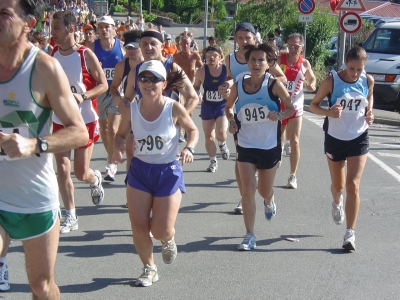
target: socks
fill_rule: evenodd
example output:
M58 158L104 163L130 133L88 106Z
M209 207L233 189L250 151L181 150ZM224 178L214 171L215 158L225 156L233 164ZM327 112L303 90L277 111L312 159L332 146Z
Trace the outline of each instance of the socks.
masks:
M71 216L75 219L76 219L76 209L71 209L73 210L65 210L66 215L70 215Z
M217 159L215 155L214 157L210 157L210 160L214 160L217 161Z

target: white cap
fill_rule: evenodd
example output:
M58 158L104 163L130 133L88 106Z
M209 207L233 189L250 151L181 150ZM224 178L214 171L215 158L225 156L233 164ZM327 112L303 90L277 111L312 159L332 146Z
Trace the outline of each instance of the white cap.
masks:
M188 29L186 26L184 29L185 32L189 30Z
M104 23L115 26L115 23L111 16L103 16L98 20L98 24L103 23Z
M162 62L157 60L152 60L144 62L143 62L139 69L138 75L146 71L153 73L156 77L166 80L166 76L167 76L165 67L164 66Z

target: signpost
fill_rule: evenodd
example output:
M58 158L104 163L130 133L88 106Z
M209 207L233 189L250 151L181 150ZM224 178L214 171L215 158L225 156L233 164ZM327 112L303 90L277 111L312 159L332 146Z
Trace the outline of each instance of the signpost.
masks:
M311 14L314 10L315 8L315 4L314 0L299 0L298 4L298 8L301 14L299 16L299 22L304 22L304 56L306 52L306 32L307 22L312 22L313 18Z
M366 9L362 1L363 0L341 0L338 5L337 4L336 10L350 11L355 12L355 11L359 12L363 12L367 10Z
M340 26L343 31L349 34L353 34L359 30L361 28L362 22L361 18L357 13L353 12L346 12L340 19Z

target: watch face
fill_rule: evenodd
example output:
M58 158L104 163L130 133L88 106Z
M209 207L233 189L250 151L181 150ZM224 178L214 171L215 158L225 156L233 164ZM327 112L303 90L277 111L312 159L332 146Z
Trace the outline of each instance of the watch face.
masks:
M47 141L43 140L41 140L40 147L42 152L44 152L48 150L48 145Z

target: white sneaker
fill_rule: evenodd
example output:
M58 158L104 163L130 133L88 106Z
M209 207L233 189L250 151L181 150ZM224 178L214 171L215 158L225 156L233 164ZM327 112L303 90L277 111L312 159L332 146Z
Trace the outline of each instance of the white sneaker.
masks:
M288 178L287 188L296 189L297 189L297 180L295 175L290 175Z
M332 217L335 224L340 225L344 222L344 215L345 215L343 207L343 197L341 194L339 206L338 204L337 206L333 201L332 204Z
M162 245L162 256L164 263L169 264L171 264L175 259L177 255L177 246L175 242L174 237L172 237L172 239L168 241L164 242L165 241L161 241Z
M236 206L234 210L234 214L242 215L243 213L241 199L240 199L237 206Z
M98 184L96 185L90 185L91 191L91 195L93 204L97 205L101 204L104 199L104 190L102 186L102 180L100 171L96 170L95 169L94 173L98 180Z
M2 264L4 265L0 267L0 291L7 291L10 289L9 280L8 269L7 264Z
M290 141L286 140L288 141L285 141L284 145L284 149L282 150L284 150L286 155L289 156L291 153Z
M220 150L221 158L222 156L223 160L227 160L229 158L230 154L230 152L227 146L226 145L226 144L219 146Z
M115 164L110 164L106 166L106 177L105 175L104 180L109 181L115 181L115 175L117 172L117 165Z
M212 173L216 172L217 168L218 168L218 164L216 160L212 159L211 161L210 159L210 164L208 168L207 167L207 172L214 172Z
M156 265L152 266L145 264L143 267L143 272L140 277L136 280L135 285L137 286L141 286L145 287L150 286L159 279Z
M68 233L71 231L78 230L78 217L75 218L69 214L67 214L61 218L60 225L60 232L61 234Z
M342 247L343 248L347 250L351 250L355 251L356 250L355 245L355 231L349 228L347 228L344 237L344 241Z

